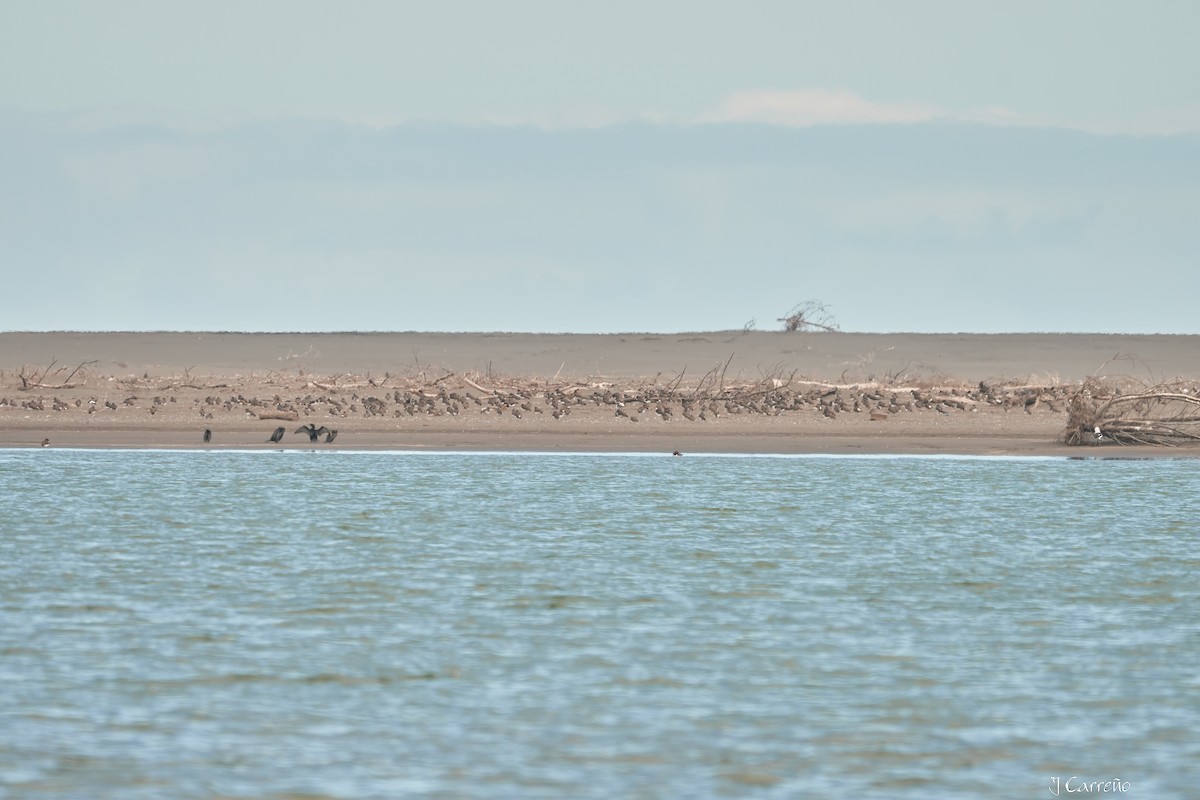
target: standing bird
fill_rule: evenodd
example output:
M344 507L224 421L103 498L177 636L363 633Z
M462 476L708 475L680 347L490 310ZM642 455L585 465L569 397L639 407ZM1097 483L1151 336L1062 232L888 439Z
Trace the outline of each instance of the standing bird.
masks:
M281 426L276 428L272 434L268 442L273 443L279 443L286 432L285 428Z
M211 429L205 429L203 436L203 442L208 443L211 441L212 433Z
M50 445L50 441L48 438L44 438L40 446L43 447L49 447Z
M335 439L337 437L338 431L334 429L328 429L327 436L325 440L326 443L332 443Z
M304 433L308 434L311 442L317 442L320 436L327 433L328 429L323 426L319 428L314 424L310 424L305 426L302 426L293 433L297 434Z

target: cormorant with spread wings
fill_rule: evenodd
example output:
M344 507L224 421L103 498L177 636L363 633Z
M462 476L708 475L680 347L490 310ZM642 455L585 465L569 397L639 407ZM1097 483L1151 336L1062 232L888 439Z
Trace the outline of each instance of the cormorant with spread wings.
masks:
M329 433L329 429L323 426L318 428L315 424L310 424L301 427L294 432L295 434L307 433L311 442L317 442L320 436Z

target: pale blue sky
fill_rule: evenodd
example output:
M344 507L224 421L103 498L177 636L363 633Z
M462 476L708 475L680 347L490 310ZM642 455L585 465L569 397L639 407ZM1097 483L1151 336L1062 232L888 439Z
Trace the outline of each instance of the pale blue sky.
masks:
M1200 62L1200 2L571 3L0 2L0 198L0 266L9 289L0 303L0 329L213 329L672 330L738 327L754 318L765 329L797 301L820 298L848 330L1066 330L1200 332L1190 301L1200 288ZM1150 277L1172 288L1149 304L1130 297L1129 279Z

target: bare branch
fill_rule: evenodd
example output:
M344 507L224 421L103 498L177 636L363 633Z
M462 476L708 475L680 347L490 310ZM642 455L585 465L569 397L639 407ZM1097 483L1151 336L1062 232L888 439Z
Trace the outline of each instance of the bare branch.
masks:
M829 332L836 332L840 330L827 305L815 300L809 300L796 305L783 317L776 320L784 323L784 331L791 332L817 330Z

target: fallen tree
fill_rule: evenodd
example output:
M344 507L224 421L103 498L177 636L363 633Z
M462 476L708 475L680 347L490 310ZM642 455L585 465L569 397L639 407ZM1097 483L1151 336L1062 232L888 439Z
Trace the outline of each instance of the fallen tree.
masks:
M1196 387L1177 383L1163 384L1128 393L1103 385L1098 379L1090 378L1067 401L1068 425L1063 440L1070 445L1096 445L1110 443L1125 445L1135 444L1172 446L1200 441L1200 394Z

